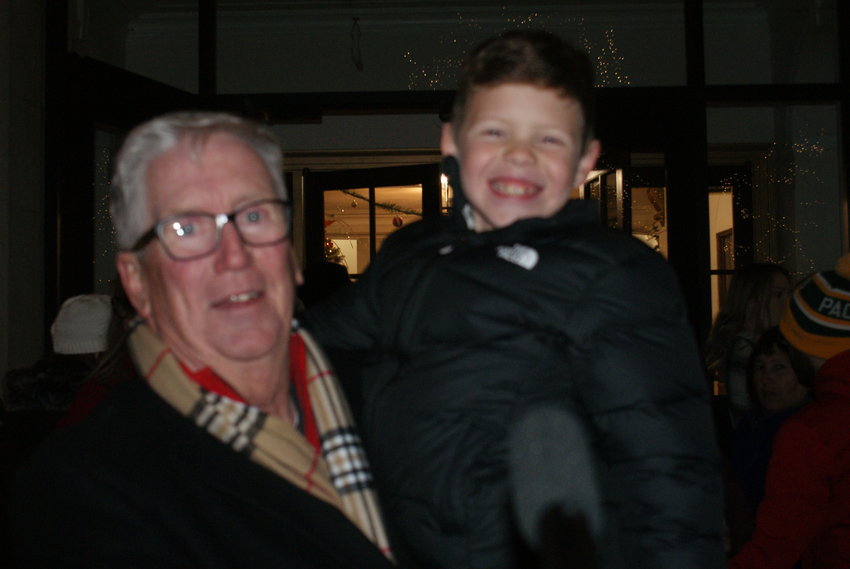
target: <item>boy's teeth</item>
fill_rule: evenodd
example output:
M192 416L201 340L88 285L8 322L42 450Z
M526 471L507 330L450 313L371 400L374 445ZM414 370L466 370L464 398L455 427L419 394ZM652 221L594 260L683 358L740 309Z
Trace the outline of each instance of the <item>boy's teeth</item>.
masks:
M533 192L534 188L530 186L524 186L511 184L507 184L498 182L493 182L493 188L498 192L507 195L520 196L529 194Z
M247 292L246 293L236 294L230 295L229 299L231 303L245 302L253 299L257 297L257 292Z

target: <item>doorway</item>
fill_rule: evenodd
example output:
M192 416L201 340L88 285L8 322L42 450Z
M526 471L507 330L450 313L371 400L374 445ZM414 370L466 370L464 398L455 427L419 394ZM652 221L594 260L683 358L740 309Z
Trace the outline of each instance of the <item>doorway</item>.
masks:
M418 220L440 215L442 209L446 207L444 194L441 190L441 175L439 163L419 165L315 172L305 170L303 174L305 237L304 248L305 264L309 265L324 261L331 261L346 266L351 276L356 279L364 271L388 236L397 229Z
M597 200L599 206L600 221L609 227L630 234L668 259L669 247L667 193L664 168L660 166L646 166L644 167L628 167L599 170L592 173L588 180L579 190L580 198Z
M712 318L716 315L725 302L730 280L736 268L753 263L756 257L754 244L753 177L751 163L746 162L735 164L711 164L708 169L709 177L708 197L709 201L709 233L707 237L711 248L711 260L710 271L712 282Z

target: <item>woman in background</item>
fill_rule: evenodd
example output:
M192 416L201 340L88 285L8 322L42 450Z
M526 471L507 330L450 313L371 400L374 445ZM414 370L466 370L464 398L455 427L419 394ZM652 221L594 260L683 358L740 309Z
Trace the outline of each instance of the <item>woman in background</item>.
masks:
M770 263L755 263L737 269L731 280L726 301L715 318L706 347L706 364L710 377L721 386L715 393L727 393L728 409L720 408L718 414L718 427L724 450L728 449L725 443L740 418L752 405L747 382L747 367L755 342L764 331L778 324L792 291L792 283L788 271L779 265Z
M751 386L755 404L741 419L733 435L730 459L733 472L747 499L750 511L753 515L763 497L765 478L772 451L774 437L784 421L811 400L811 387L815 369L807 359L796 357L797 352L792 350L777 328L773 327L767 330L754 346L750 369Z

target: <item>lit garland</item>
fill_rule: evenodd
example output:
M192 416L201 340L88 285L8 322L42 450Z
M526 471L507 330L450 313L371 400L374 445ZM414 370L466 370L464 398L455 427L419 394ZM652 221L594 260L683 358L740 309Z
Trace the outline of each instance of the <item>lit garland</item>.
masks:
M397 204L377 202L359 194L352 190L339 190L342 192L357 199L373 204L376 207L393 212L422 217L422 212L420 211L407 209L397 205Z

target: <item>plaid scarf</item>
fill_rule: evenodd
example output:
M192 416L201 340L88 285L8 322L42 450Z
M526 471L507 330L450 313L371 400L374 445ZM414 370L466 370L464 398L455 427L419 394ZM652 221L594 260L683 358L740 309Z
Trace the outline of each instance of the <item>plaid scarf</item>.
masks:
M146 325L140 324L130 335L129 344L138 368L153 389L172 406L222 442L296 486L342 511L390 560L392 556L374 492L371 473L347 404L343 397L335 375L320 349L305 330L293 330L303 343L306 353L306 384L319 438L319 449L315 448L291 425L252 406L203 389L183 372L177 359Z

